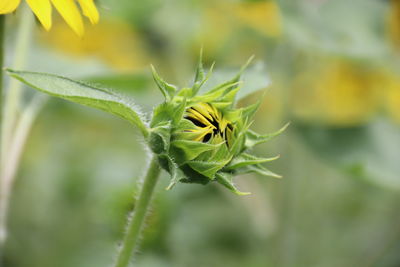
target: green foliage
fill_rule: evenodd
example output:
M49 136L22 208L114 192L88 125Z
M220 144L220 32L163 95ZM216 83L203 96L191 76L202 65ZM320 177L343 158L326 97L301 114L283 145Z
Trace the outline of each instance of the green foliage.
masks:
M86 83L72 80L64 77L43 73L39 73L7 69L8 74L33 88L34 88L45 93L87 106L97 108L125 119L137 126L144 136L148 135L147 127L140 114L137 110L132 101L116 93L106 89L93 86Z
M87 106L94 107L126 119L140 129L153 153L157 155L160 164L171 176L171 182L167 188L171 188L178 182L207 184L212 181L218 182L236 194L243 195L235 186L232 180L236 174L252 172L267 176L279 177L260 164L279 158L261 158L248 154L248 150L257 144L265 142L284 131L287 125L277 132L267 135L259 135L249 130L252 118L260 105L261 101L244 108L236 108L235 103L242 84L241 77L250 63L252 58L229 80L216 85L207 91L199 94L205 84L210 78L213 67L206 74L201 55L192 87L179 90L175 86L164 81L151 65L154 81L166 100L154 109L149 129L129 99L109 90L66 78L49 74L21 71L7 70L9 74L30 86L45 93ZM243 97L255 91L251 89L244 92ZM260 83L261 88L267 83Z
M192 88L184 88L178 91L167 88L177 88L167 83L153 70L154 78L166 101L155 107L150 125L152 126L149 142L153 152L159 155L161 166L171 174L172 180L169 189L178 181L189 183L195 183L206 184L212 181L216 181L234 193L241 195L247 194L239 191L234 184L232 179L236 174L252 172L266 176L281 177L260 165L278 158L261 158L248 154L248 150L258 144L266 142L283 132L288 125L274 133L266 135L260 135L249 130L252 118L260 105L261 101L244 108L236 108L235 103L242 84L241 77L250 63L252 58L230 79L214 86L205 92L202 88L210 78L213 67L206 73L200 56ZM169 143L161 146L156 142L169 142L161 136L168 136L167 131L171 131ZM243 97L257 90L247 90ZM175 166L180 169L178 176Z

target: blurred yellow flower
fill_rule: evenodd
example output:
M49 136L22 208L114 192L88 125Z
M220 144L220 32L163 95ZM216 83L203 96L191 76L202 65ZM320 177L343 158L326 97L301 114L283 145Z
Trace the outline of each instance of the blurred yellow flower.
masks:
M254 29L268 36L272 37L276 37L280 36L281 32L281 17L278 5L273 1L253 1L251 2L242 2L235 6L234 12L235 16L241 23Z
M67 23L74 31L79 36L83 36L84 30L83 21L75 0L26 0L31 9L46 30L50 29L52 25L52 3ZM92 24L96 24L99 19L99 14L93 0L78 0L82 13L88 18ZM0 0L0 14L5 14L14 12L22 0Z
M381 85L382 89L385 89L384 104L385 109L389 116L392 120L400 124L400 74L392 72L388 72L382 80Z
M400 1L398 0L392 0L391 2L392 4L390 10L388 21L388 26L390 38L396 48L400 49Z
M343 60L328 60L328 62L324 62L318 67L307 70L295 79L293 98L293 109L294 115L304 120L316 122L320 122L334 126L353 126L365 123L378 109L383 91L378 85L379 79L377 75L371 70L365 68L360 64Z
M43 41L55 49L66 54L80 58L95 57L117 69L125 71L134 70L148 65L148 54L140 37L130 25L123 22L117 21L103 20L95 27L88 27L84 37L80 38L72 33L65 24L56 21L51 34L44 34L41 36Z
M256 53L253 51L261 51L266 48L263 43L258 40L254 41L257 36L249 34L238 42L237 36L244 33L249 30L259 34L261 36L276 38L280 36L282 31L282 24L280 11L278 6L275 1L250 1L246 2L240 1L228 1L224 0L213 2L205 8L202 20L202 26L200 33L196 33L196 42L207 48L207 54L211 57L215 57L215 54L223 53L232 48L235 51L229 50L230 54L237 55L239 52L248 56L248 53ZM198 47L195 47L194 51L198 51ZM242 57L239 61L243 61Z

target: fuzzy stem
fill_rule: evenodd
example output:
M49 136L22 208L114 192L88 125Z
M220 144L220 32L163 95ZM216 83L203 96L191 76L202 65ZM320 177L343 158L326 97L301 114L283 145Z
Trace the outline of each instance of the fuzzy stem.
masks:
M4 166L11 140L13 135L13 131L16 125L17 116L22 94L22 83L15 79L10 79L9 86L4 101L4 111L1 132L1 162ZM17 31L17 38L15 48L15 52L13 65L13 69L22 69L25 64L31 40L34 22L34 17L27 4L23 3L19 8L21 11L21 19Z
M124 239L120 250L117 257L114 267L124 267L128 266L131 257L134 249L138 241L144 220L149 207L149 204L160 173L160 168L156 156L154 156L147 171L141 191L136 205L134 213L131 219L129 219Z

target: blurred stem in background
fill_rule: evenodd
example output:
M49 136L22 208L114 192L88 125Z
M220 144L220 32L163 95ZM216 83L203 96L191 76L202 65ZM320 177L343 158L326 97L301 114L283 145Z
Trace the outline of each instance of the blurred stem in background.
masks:
M2 119L3 99L3 67L4 55L4 51L5 33L4 35L5 27L5 17L4 15L0 15L0 127L1 125ZM0 266L2 266L3 242L3 239L2 234L0 229ZM0 182L0 194L2 194L2 185ZM0 202L0 206L2 205ZM0 216L0 220L1 222L1 218Z
M35 96L26 107L21 112L19 117L19 111L22 100L22 84L14 79L10 79L8 90L5 93L4 102L2 102L3 116L1 128L0 187L0 251L2 251L7 235L7 216L8 206L15 174L18 168L20 156L31 126L38 111L43 104L43 98ZM16 43L14 53L14 59L13 67L17 69L22 69L25 64L31 40L34 22L33 14L29 10L27 5L23 3L21 10L21 19L17 31Z
M21 83L15 79L11 79L9 85L8 89L5 95L4 104L4 115L2 127L2 145L1 150L2 162L4 163L12 135L13 131L15 127L18 113L18 109L21 101L22 89L22 83ZM34 21L33 15L26 4L23 4L21 9L21 20L17 30L17 42L16 40L13 68L16 69L21 69L25 66L29 45L30 47Z
M2 103L3 95L3 70L4 56L4 52L5 32L5 15L0 15L0 123L2 120ZM0 124L1 126L1 122Z
M144 219L145 219L154 189L157 183L160 172L160 168L158 162L157 156L154 156L147 171L142 188L137 201L135 204L134 213L132 218L128 220L125 236L116 260L115 267L124 267L128 266L130 259L138 241L142 227Z

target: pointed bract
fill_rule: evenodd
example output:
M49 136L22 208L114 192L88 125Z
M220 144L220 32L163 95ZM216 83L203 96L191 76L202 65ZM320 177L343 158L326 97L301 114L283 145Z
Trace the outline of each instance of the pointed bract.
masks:
M175 94L177 90L177 87L164 81L158 74L155 69L153 65L151 65L151 66L153 77L158 87L163 94L166 100L166 101L170 101L173 97Z
M252 194L249 192L242 192L238 190L232 181L232 175L225 173L218 173L216 176L216 181L218 182L234 193L238 195L243 195L241 196Z

